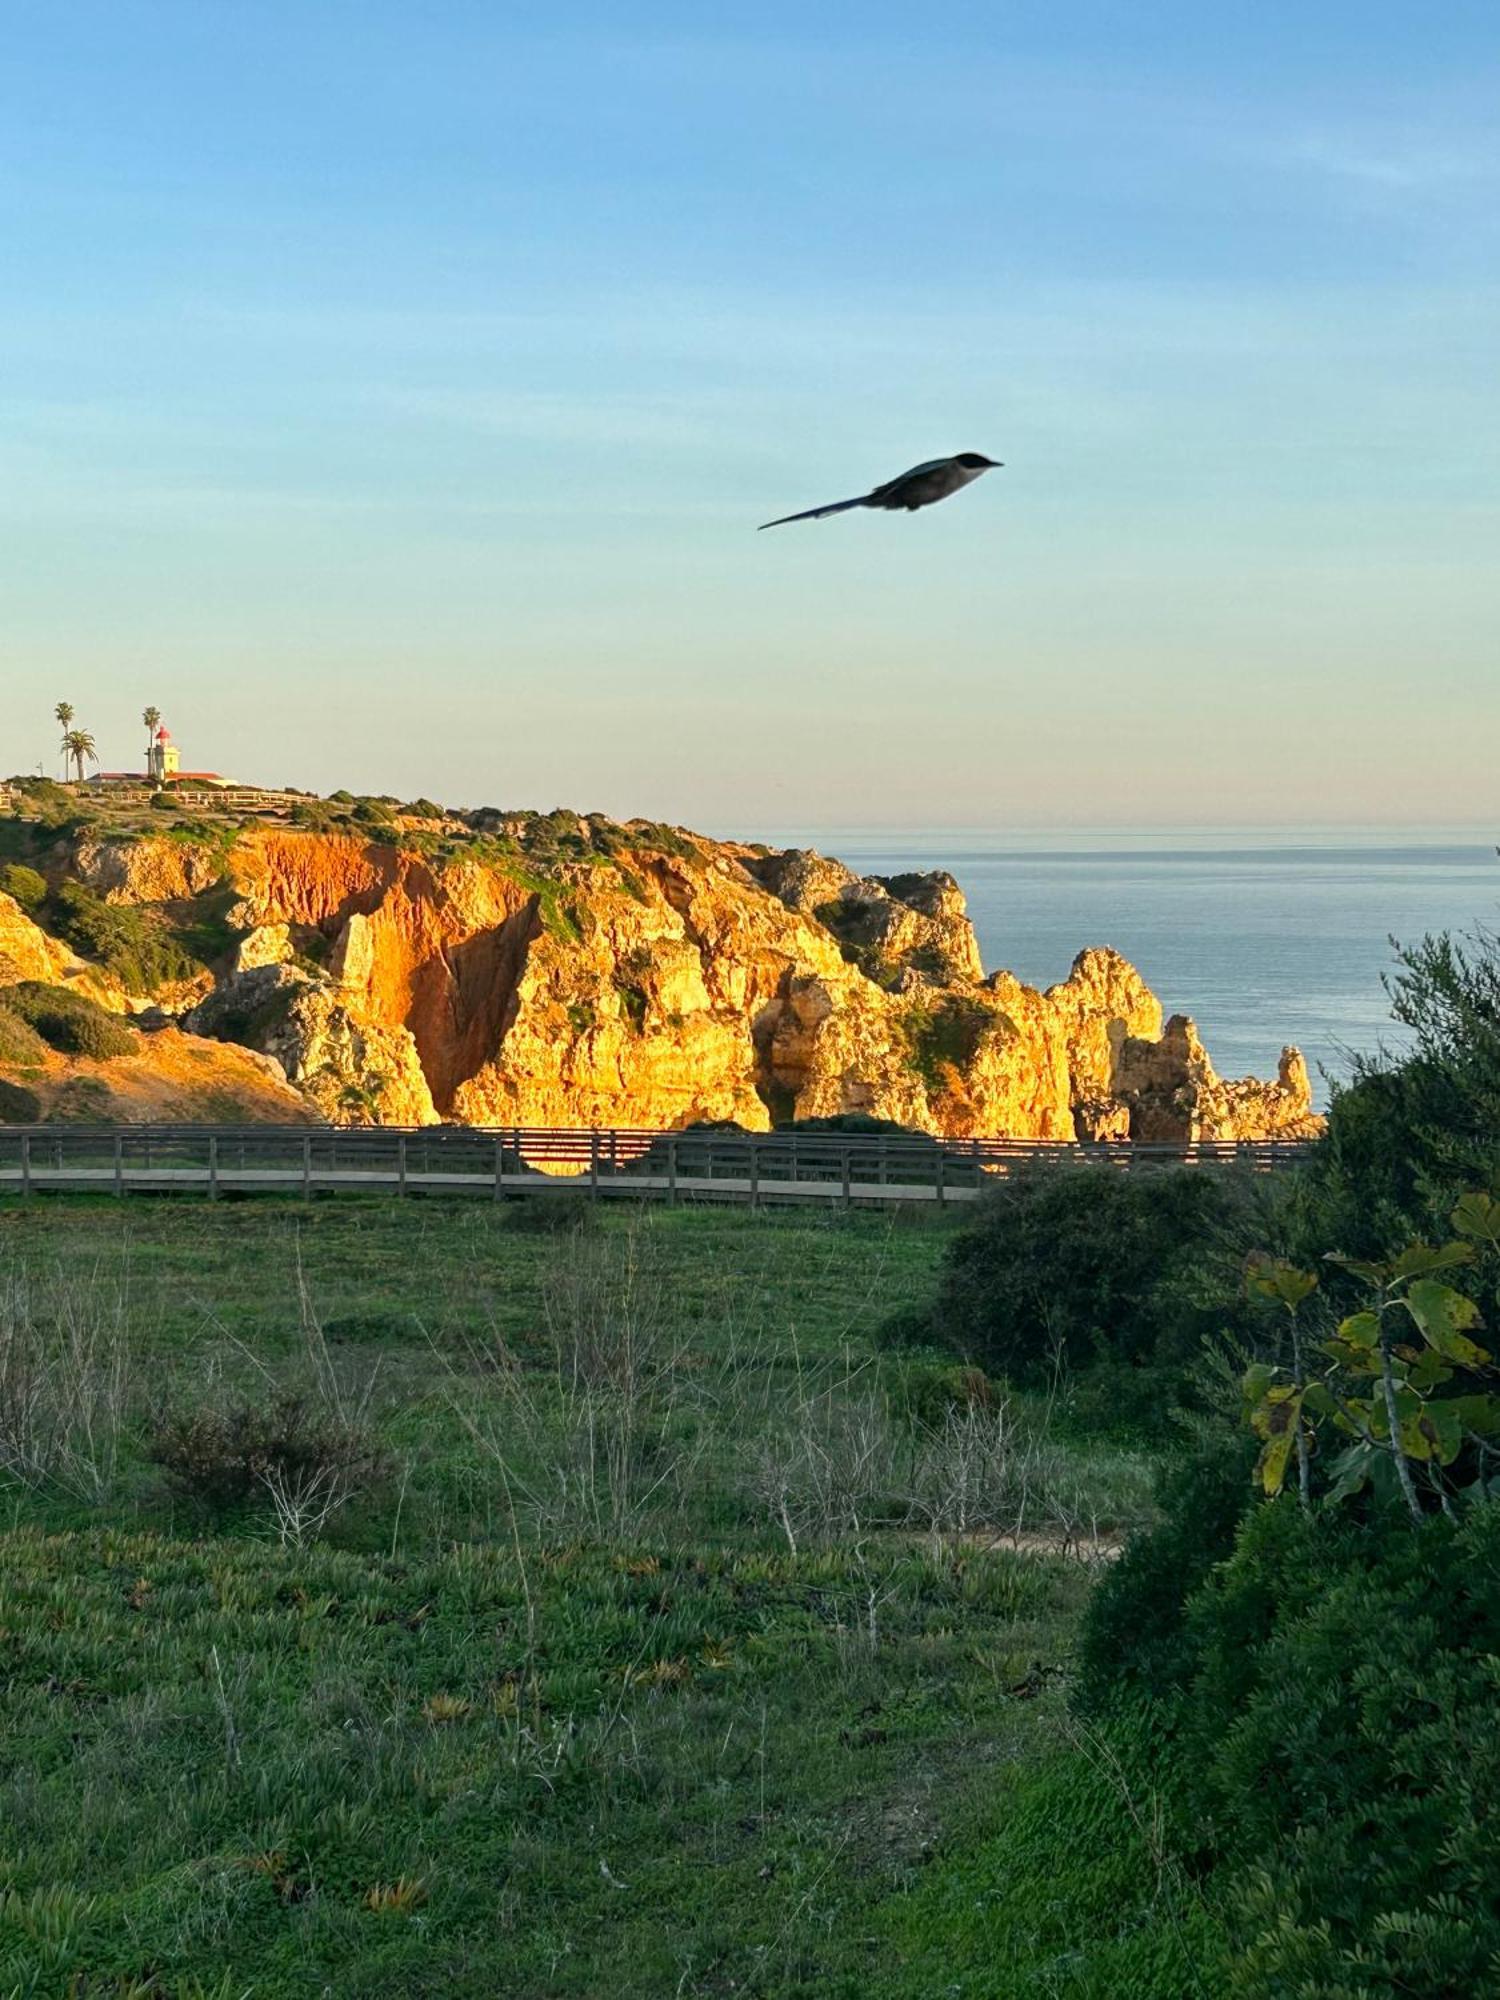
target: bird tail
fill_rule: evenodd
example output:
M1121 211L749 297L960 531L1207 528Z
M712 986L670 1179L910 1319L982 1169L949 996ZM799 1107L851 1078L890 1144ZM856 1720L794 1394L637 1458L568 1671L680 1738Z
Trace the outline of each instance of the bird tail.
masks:
M868 496L860 496L855 498L814 508L762 524L759 531L780 525L806 520L819 519L865 505Z

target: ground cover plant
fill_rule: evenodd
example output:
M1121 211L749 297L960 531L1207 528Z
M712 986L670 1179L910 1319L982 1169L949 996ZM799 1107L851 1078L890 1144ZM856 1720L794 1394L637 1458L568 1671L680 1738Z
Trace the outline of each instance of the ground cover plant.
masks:
M1184 1453L1161 1490L1162 1522L1128 1550L1088 1607L1074 1698L1107 1742L1153 1742L1145 1766L1164 1811L1162 1852L1211 1896L1233 1947L1215 1993L1331 2000L1397 1995L1437 1999L1495 1991L1500 1964L1495 1898L1500 1836L1493 1807L1500 1740L1500 1578L1495 1309L1500 1268L1500 1136L1494 1118L1500 1001L1495 941L1484 934L1461 946L1440 938L1404 955L1395 1001L1415 1040L1405 1060L1370 1064L1334 1099L1328 1140L1279 1204L1279 1239L1246 1263L1244 1291L1262 1313L1238 1355L1221 1355Z
M517 1227L527 1204L34 1201L0 1206L0 1830L0 1994L831 1994L931 1992L934 1908L910 1900L925 1881L1004 1841L1007 1813L1038 1838L1048 1815L1027 1789L1076 1752L1063 1696L1073 1631L1094 1570L1084 1552L1143 1518L1148 1458L1114 1444L1058 1446L1034 1402L934 1349L877 1342L885 1314L929 1295L948 1229L879 1217L573 1208L563 1231ZM1156 1876L1133 1828L1100 1810L1105 1870L1137 1884L1133 1924L1144 1938L1162 1921ZM1005 1962L1046 1981L1060 1944L1017 1900L1002 1923Z

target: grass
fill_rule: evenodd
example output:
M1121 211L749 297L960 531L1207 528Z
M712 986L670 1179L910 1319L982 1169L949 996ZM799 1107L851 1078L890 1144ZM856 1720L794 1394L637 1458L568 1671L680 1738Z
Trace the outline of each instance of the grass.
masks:
M564 1236L516 1228L521 1205L40 1200L0 1207L0 1460L8 1463L0 1557L0 1993L196 1995L887 1995L1136 1992L1136 1985L1066 1984L1068 1956L1150 1971L1164 2000L1185 1984L1159 1876L1067 1732L1062 1691L1086 1565L985 1547L987 1526L1125 1525L1142 1510L1144 1463L1127 1452L1057 1445L1035 1405L1014 1405L933 1354L883 1346L882 1322L929 1295L947 1231L937 1219L607 1209ZM382 1467L306 1535L266 1501L209 1509L165 1485L150 1444L167 1411L265 1405L293 1393L371 1436ZM1095 1841L1074 1912L1036 1913L1064 1856L1059 1783ZM4 1457L30 1409L30 1457Z

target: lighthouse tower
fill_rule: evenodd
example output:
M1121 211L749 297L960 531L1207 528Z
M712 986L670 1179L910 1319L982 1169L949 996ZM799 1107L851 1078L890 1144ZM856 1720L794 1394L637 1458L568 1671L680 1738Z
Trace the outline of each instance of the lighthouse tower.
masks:
M148 754L148 776L159 785L164 784L177 776L180 762L179 753L167 728L163 724L157 730Z

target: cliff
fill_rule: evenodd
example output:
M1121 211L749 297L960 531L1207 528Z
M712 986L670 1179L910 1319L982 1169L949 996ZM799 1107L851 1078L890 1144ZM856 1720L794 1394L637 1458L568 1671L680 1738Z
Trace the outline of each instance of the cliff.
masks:
M576 817L489 814L382 831L245 826L224 837L59 838L34 856L52 891L24 939L0 908L0 978L91 978L136 1012L150 1043L172 1022L177 1042L242 1045L269 1059L289 1098L336 1120L669 1127L712 1118L759 1129L791 1119L860 1111L947 1135L1198 1137L1254 1137L1315 1131L1302 1058L1287 1050L1275 1082L1219 1080L1189 1020L1169 1020L1133 968L1109 949L1082 951L1066 980L1042 992L983 966L958 884L942 873L867 879L820 855L698 839L673 829ZM73 932L130 942L93 970L42 927L70 885ZM43 975L38 954L66 953Z

